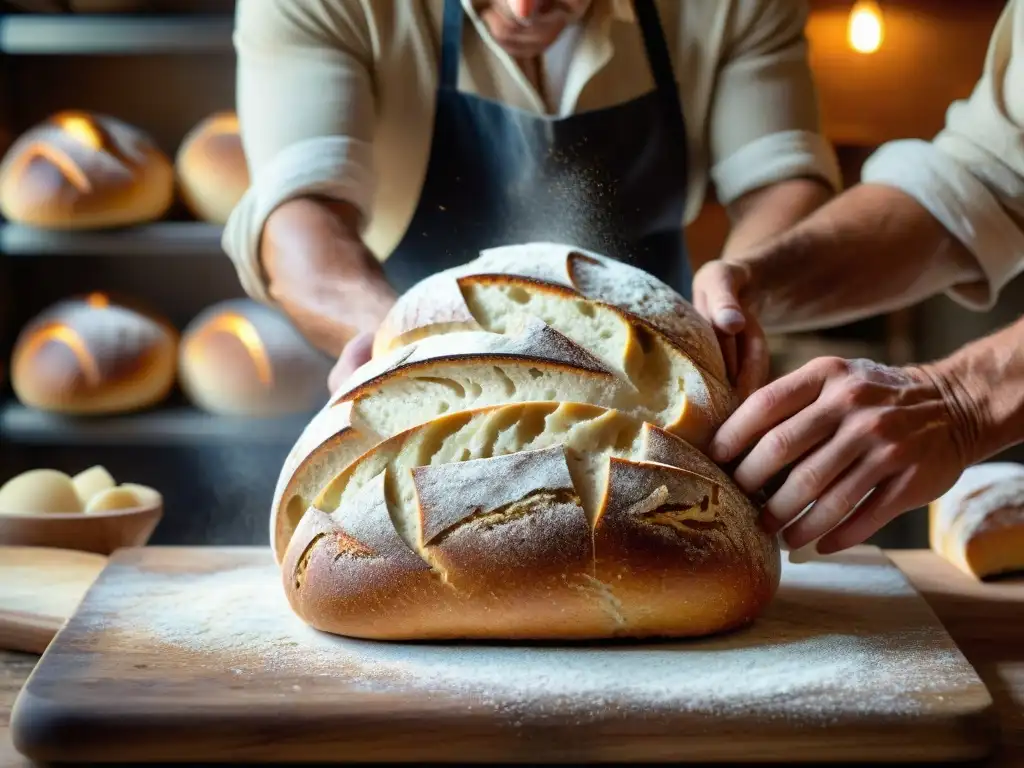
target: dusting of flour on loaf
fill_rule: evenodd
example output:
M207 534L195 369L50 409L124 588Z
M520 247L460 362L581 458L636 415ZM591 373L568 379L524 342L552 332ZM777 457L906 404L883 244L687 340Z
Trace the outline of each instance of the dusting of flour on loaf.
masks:
M198 673L230 670L237 676L268 675L290 690L317 676L340 676L367 690L419 690L441 698L447 695L525 717L558 711L584 719L610 711L627 712L688 711L723 717L769 707L776 715L822 722L851 711L895 716L917 712L929 706L922 697L955 691L968 685L967 668L953 644L938 649L922 640L931 619L898 570L877 565L821 562L798 566L784 564L783 587L767 614L750 629L717 638L681 643L611 644L568 647L545 646L406 644L355 640L327 635L307 627L291 613L282 593L277 566L268 564L182 577L127 568L120 581L106 583L103 601L81 612L77 620L103 630L107 652L145 652L176 666L185 655ZM901 601L877 627L857 618L884 601ZM838 612L847 619L840 630Z

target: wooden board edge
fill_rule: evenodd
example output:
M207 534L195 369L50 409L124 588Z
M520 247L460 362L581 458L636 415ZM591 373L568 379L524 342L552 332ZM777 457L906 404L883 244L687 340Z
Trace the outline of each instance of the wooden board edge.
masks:
M271 753L287 749L289 762L338 762L338 749L348 750L342 762L478 762L533 763L544 761L562 764L593 761L687 763L684 755L666 752L655 734L642 754L623 754L612 744L573 747L555 744L537 747L552 738L542 725L511 741L507 731L478 733L471 748L465 744L442 745L422 733L423 741L398 739L395 745L378 742L374 748L319 738L306 721L275 718L262 723L246 714L230 717L198 702L195 709L165 724L172 732L161 737L174 744L175 754L165 756L176 761L244 760L278 761ZM60 651L58 634L17 697L10 720L10 737L17 751L36 762L132 762L149 760L139 745L123 742L125 729L136 731L132 713L113 707L98 721L94 707L37 695L33 683L51 651ZM964 657L986 699L952 713L938 714L910 723L886 722L880 739L865 744L862 732L853 737L837 728L829 745L841 744L842 762L891 762L901 748L915 753L898 759L902 763L969 762L989 757L999 744L999 729L992 696L971 663ZM780 761L799 763L835 761L823 752L820 736L807 731L786 742L784 755L777 744L764 744L762 754L744 757L744 762L769 763ZM114 564L136 564L193 548L207 554L243 554L269 552L267 547L144 547L118 550L85 595L83 605ZM722 735L694 735L694 746L686 745L689 751L702 752L696 763L736 763L736 755L717 743ZM950 635L911 580L882 549L865 545L858 553L895 568L927 607L937 627ZM224 738L220 744L204 746L193 738L197 727L215 719ZM354 716L317 730L336 731L338 727L358 734L367 724ZM55 744L54 733L62 734Z
M681 745L675 734L650 732L642 739L626 739L622 733L602 733L603 727L579 729L578 738L566 740L564 728L540 724L527 728L468 722L459 715L459 737L440 742L435 739L437 722L422 726L407 739L395 738L392 724L353 717L332 722L326 718L315 728L299 718L249 717L240 713L222 720L217 712L200 705L189 715L161 723L160 745L145 742L148 723L125 711L97 723L94 710L85 706L55 706L55 702L24 692L15 703L10 729L12 744L21 754L38 763L181 762L241 761L303 763L547 763L560 764L619 762L631 763L736 764L740 759L735 742L718 733L694 733ZM815 726L743 746L742 763L939 763L973 763L991 756L998 745L997 732L987 712L979 711L953 718L939 717L911 724L898 721L878 722L871 738L866 740L863 728L831 728L826 739ZM335 737L338 732L359 734L348 743ZM212 720L218 723L214 733L200 736Z

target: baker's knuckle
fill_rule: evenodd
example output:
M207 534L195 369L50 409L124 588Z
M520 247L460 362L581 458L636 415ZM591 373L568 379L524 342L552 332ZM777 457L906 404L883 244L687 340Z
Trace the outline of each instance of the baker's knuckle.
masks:
M772 410L779 402L779 396L776 388L770 385L755 392L749 399L752 408L758 411L765 411Z
M766 451L773 457L783 457L787 455L791 449L793 444L792 438L785 429L778 428L770 431L764 438Z
M885 442L878 450L878 461L881 466L885 467L889 467L893 465L905 463L908 456L908 448L906 443L895 440Z
M814 362L821 372L828 376L839 376L849 372L848 361L843 358L836 356L825 356L819 358Z
M818 489L822 480L822 473L818 468L813 465L804 464L793 470L788 478L788 482L793 486L794 490L801 494L812 493Z

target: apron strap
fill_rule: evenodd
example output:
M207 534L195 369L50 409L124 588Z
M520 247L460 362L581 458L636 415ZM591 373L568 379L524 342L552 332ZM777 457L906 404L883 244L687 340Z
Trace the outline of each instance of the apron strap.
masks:
M677 84L671 60L654 0L634 0L634 8L641 30L650 68L656 85L662 91L668 90L677 95Z
M464 12L460 0L445 0L442 31L440 77L439 87L444 89L455 90L457 86L460 61Z

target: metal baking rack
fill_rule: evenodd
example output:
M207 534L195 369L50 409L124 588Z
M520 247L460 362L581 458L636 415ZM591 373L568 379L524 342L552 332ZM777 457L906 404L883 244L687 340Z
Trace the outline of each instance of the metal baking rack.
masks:
M107 290L137 297L163 313L180 329L211 303L243 295L233 268L220 246L221 227L192 220L178 203L165 221L122 229L84 232L43 230L0 221L0 481L35 466L52 466L72 472L103 462L116 477L160 488L169 510L152 543L262 544L266 539L266 515L279 467L309 416L257 419L216 416L191 408L179 391L153 410L108 417L70 418L23 407L14 397L8 378L11 351L19 329L44 307L71 294ZM130 14L23 13L12 3L0 0L0 152L32 125L61 109L85 109L116 116L148 132L172 160L184 135L205 116L234 106L233 3L196 4L186 0L163 0L152 5L187 12Z

